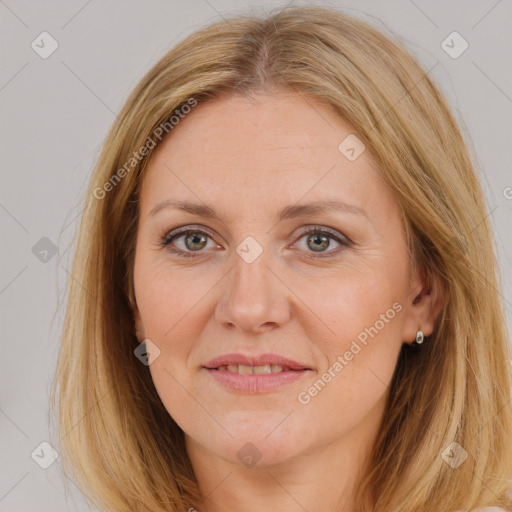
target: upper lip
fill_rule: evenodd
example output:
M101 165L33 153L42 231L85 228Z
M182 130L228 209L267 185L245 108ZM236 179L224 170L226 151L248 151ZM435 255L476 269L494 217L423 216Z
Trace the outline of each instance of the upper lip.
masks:
M311 369L309 366L277 354L269 353L258 355L246 355L235 353L230 353L214 358L203 365L203 367L210 369L218 368L222 366L233 365L261 366L268 365L277 365L286 367L292 370L307 370Z

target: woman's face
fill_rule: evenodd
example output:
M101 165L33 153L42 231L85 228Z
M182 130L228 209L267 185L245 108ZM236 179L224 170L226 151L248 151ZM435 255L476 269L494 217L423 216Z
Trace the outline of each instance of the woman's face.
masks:
M365 446L375 434L384 409L388 388L403 341L412 342L419 327L428 336L432 327L422 300L413 302L423 285L419 279L409 280L409 264L398 205L379 176L369 151L361 148L350 127L332 111L300 95L261 96L251 100L239 96L211 101L194 109L159 146L149 164L141 192L134 275L137 308L135 315L140 341L148 337L161 351L148 368L165 408L186 434L188 449L244 465L279 463L339 443Z

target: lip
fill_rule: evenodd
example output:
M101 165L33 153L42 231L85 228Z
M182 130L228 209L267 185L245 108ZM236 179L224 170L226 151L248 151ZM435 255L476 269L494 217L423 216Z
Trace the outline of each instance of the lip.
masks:
M302 379L313 370L307 365L276 354L263 354L256 356L247 356L240 354L233 353L220 356L206 363L203 367L211 376L218 383L227 389L238 393L255 394L260 393L269 392ZM251 366L270 365L278 365L288 368L278 373L245 375L217 369L219 366L234 365L240 365L238 364Z
M311 368L306 364L301 363L277 354L269 353L258 355L251 355L247 356L242 354L234 353L229 353L213 359L202 366L205 368L212 369L227 365L244 365L251 366L274 365L284 366L292 370L298 371L303 370L311 370Z

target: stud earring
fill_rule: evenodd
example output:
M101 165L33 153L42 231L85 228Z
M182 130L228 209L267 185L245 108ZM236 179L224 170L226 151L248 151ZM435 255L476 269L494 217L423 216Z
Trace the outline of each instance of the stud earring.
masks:
M418 330L417 334L416 335L416 340L415 340L417 344L422 344L424 340L424 336L421 330Z

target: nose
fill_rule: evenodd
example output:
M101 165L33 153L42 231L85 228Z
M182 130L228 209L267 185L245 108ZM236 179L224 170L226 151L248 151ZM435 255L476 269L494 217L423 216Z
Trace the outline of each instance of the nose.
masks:
M216 307L215 314L217 322L225 327L253 333L264 332L283 325L291 318L291 304L290 300L292 293L275 270L270 265L264 251L255 261L249 263L237 255L234 255L234 266L223 281L223 292Z

